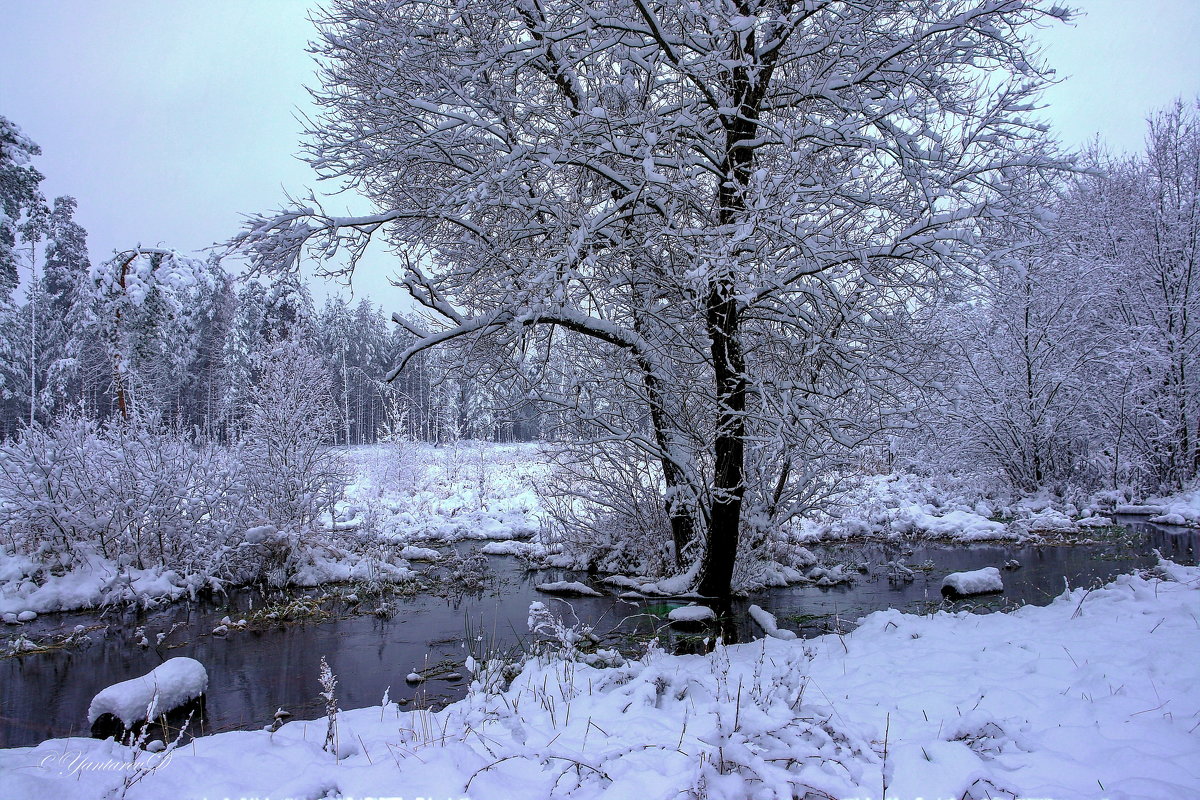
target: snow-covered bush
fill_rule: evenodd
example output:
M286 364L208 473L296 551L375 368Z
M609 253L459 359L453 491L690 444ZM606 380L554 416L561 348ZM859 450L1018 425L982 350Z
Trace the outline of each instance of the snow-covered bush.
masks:
M552 540L581 567L614 573L659 577L673 573L676 562L672 547L671 527L664 501L664 487L660 468L626 449L611 446L592 448L590 453L560 452L555 459L554 469L542 492Z
M260 357L262 378L257 394L250 399L246 427L240 445L250 499L260 516L277 527L302 535L314 528L321 513L332 512L334 505L343 495L348 479L346 466L328 445L336 420L336 406L324 382L325 375L319 357L297 340L285 340Z
M0 447L0 524L13 554L28 556L52 570L65 570L94 556L139 569L162 567L190 573L218 574L230 551L237 547L246 515L239 465L225 449L137 422L113 421L105 425L73 416L50 429L34 426Z
M41 595L33 604L45 610L181 595L205 586L216 588L265 580L279 586L367 576L374 564L365 542L349 535L338 540L318 527L344 490L346 479L341 463L320 438L331 417L328 403L309 388L314 382L300 351L290 346L278 349L266 363L264 385L253 406L243 441L231 447L179 433L150 418L113 419L103 424L77 416L63 417L52 427L32 426L0 445L0 542L7 557L1 587L9 597ZM388 562L375 570L392 578L410 574Z

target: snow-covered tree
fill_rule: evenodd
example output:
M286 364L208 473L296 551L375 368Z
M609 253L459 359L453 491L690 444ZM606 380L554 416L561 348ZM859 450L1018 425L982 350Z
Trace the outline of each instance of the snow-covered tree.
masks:
M1032 26L1068 12L1027 0L895 0L881 3L700 0L685 4L616 0L512 3L340 0L319 18L323 117L310 133L309 160L323 176L359 190L375 204L377 213L350 218L327 214L317 204L251 220L238 242L265 268L293 268L306 250L320 258L344 249L353 263L376 235L388 241L404 261L403 284L433 319L399 366L418 351L455 339L496 335L514 348L546 328L588 338L641 377L637 394L651 433L622 434L662 464L672 525L704 534L706 556L697 587L706 594L728 594L741 528L753 421L761 415L784 420L778 406L802 410L819 434L831 437L841 424L824 425L824 401L871 382L873 353L859 337L838 337L843 320L872 335L885 331L862 315L920 305L925 294L976 256L975 229L1006 207L1007 186L1016 174L1049 166L1028 112L1045 75L1027 41ZM836 366L835 384L818 389L778 379L816 349L825 348L820 362ZM672 421L684 398L709 420L704 439L693 452ZM783 469L777 464L756 471L773 482Z
M32 157L42 154L40 147L22 133L21 128L6 118L0 115L0 302L7 301L18 284L17 266L21 258L17 251L21 228L43 212L45 205L39 186L44 176L30 164Z
M180 392L197 349L197 326L202 322L204 309L220 285L219 264L181 255L177 251L154 248L137 248L116 255L96 268L93 319L107 347L113 375L113 392L117 408L124 418L135 413L177 415Z
M1095 154L1093 174L1081 177L1073 188L1076 228L1074 247L1081 256L1108 268L1107 280L1118 290L1112 313L1142 345L1141 357L1128 365L1120 444L1137 457L1145 483L1168 489L1181 487L1200 472L1200 203L1200 105L1180 102L1150 118L1145 153L1124 159Z

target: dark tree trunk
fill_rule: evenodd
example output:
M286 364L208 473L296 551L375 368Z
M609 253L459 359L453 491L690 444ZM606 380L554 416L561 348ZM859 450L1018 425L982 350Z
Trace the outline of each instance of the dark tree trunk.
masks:
M737 296L737 276L743 252L732 250L724 272L711 277L706 305L706 324L710 339L716 391L716 433L713 450L715 467L707 546L697 591L706 596L729 598L738 547L743 496L747 390L745 361L741 346L741 311ZM731 70L728 83L729 96L737 99L736 113L722 113L726 137L722 171L724 178L718 190L718 225L730 232L746 217L746 194L754 167L754 148L763 96L772 79L775 54L768 54L752 70L744 64ZM752 32L735 44L731 55L734 63L757 51L756 35ZM747 6L745 14L755 13Z
M705 596L726 597L730 595L734 564L737 554L744 485L744 456L746 389L744 362L739 340L739 310L733 294L733 281L727 279L715 282L708 299L708 322L717 392L717 427L714 445L715 468L707 550L702 567L698 591Z

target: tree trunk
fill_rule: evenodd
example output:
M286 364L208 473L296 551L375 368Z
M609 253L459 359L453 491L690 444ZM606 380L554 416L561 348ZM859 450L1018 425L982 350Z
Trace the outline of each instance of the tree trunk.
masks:
M743 356L738 338L739 312L733 293L732 279L715 282L708 299L708 322L717 392L717 429L714 445L715 467L707 549L702 567L698 591L705 596L728 597L731 593L731 586L738 545L741 509L744 492L744 456L746 389Z
M716 433L713 450L715 469L707 548L702 565L698 590L702 595L726 598L731 595L733 571L737 555L744 486L745 417L747 390L745 363L740 340L740 309L737 297L737 273L742 255L735 246L722 273L711 278L706 303L706 326L710 338L716 393ZM723 231L732 232L746 215L746 192L754 165L754 149L745 144L755 139L764 86L770 83L772 66L763 65L754 80L745 65L733 69L730 78L730 96L738 99L737 112L723 115L726 136L722 169L724 179L718 189L718 223ZM756 38L751 31L743 44L735 45L734 58L755 52Z

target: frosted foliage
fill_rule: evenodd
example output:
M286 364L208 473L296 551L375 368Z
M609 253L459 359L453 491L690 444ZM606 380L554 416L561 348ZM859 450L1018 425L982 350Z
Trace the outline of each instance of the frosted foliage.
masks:
M247 467L251 499L262 519L296 536L313 528L320 514L331 511L341 497L347 482L346 467L328 445L336 419L332 396L321 386L324 374L316 354L296 340L286 340L273 347L258 360L263 376L255 397L250 400L242 446L242 456Z
M754 515L787 520L809 505L814 458L837 461L887 428L909 426L917 392L927 380L925 335L932 298L984 255L978 231L992 220L1020 211L1009 191L1020 174L1057 166L1027 114L1044 72L1026 46L1030 27L1067 12L1039 3L906 2L785 7L769 3L518 3L340 0L318 17L322 115L309 133L307 157L321 175L352 183L376 205L373 213L353 218L329 214L315 198L276 214L253 216L235 243L264 269L294 269L301 259L348 255L351 269L373 238L392 244L403 266L401 282L427 314L421 324L403 323L418 339L399 359L399 366L436 344L490 341L584 439L624 442L662 472L661 505L677 557L708 555L699 581L705 591L728 591L746 498ZM635 484L622 480L608 488L616 504L629 507ZM530 357L586 339L569 360Z

